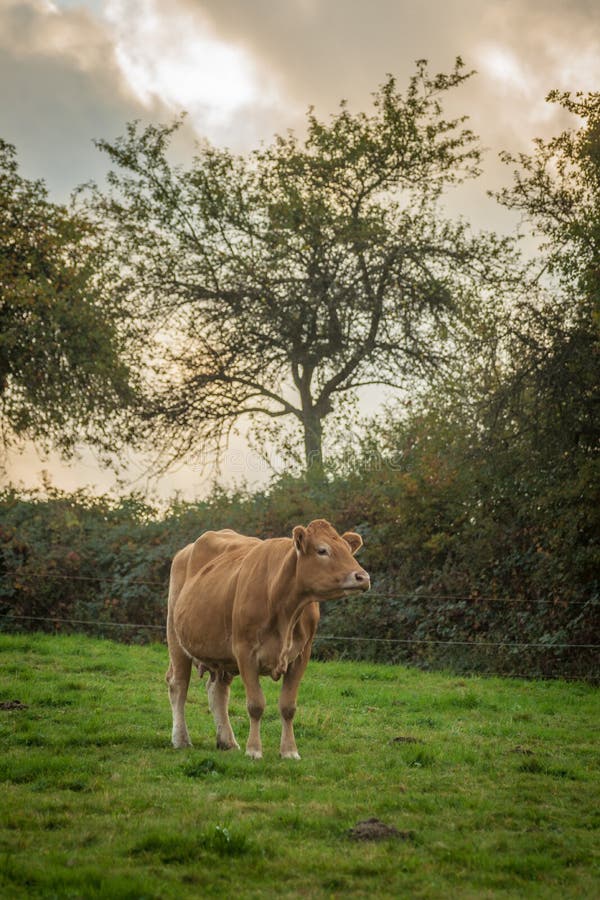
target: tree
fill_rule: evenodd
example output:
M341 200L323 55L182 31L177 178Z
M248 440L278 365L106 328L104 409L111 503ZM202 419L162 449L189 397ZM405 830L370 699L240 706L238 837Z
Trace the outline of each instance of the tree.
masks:
M217 445L240 416L251 416L257 422L290 417L302 426L306 464L322 459L323 421L348 393L368 384L396 386L423 375L443 361L445 345L475 284L491 274L503 245L492 238L472 238L464 224L445 221L438 204L445 187L477 174L480 155L477 140L461 119L443 118L443 96L469 78L459 58L452 73L431 76L422 60L403 95L390 75L374 96L373 112L352 114L345 105L325 124L310 110L304 140L291 133L244 157L206 145L200 146L189 169L169 164L166 151L179 122L166 127L129 125L125 136L113 143L98 142L118 168L110 174L108 192L95 191L92 202L96 215L106 223L106 252L114 281L154 330L155 347L143 416L147 433L177 457L212 439Z
M548 141L536 140L534 153L513 157L505 153L505 161L516 166L513 185L498 196L501 203L520 212L540 241L540 255L533 261L529 283L525 285L529 296L538 293L538 304L521 304L522 313L513 322L510 350L511 365L504 383L493 399L494 416L511 426L514 441L520 445L529 486L529 519L535 523L540 551L560 578L562 590L568 597L572 584L580 584L590 605L598 598L598 553L600 460L600 380L598 376L600 356L600 92L573 95L554 91L546 98L577 117L577 124Z
M552 93L549 97L579 118L577 125L548 141L536 140L533 153L503 158L515 167L513 183L497 196L501 203L520 213L522 225L538 237L539 248L514 284L512 303L495 311L485 307L486 317L479 325L484 353L475 353L471 340L460 346L453 378L443 377L405 414L377 424L371 451L392 454L401 476L433 470L433 478L424 478L415 493L422 516L412 510L405 523L407 502L395 520L405 536L418 523L432 543L439 528L442 571L462 573L465 589L496 590L505 596L538 598L545 607L531 619L544 627L549 643L557 640L552 602L564 606L562 643L592 642L598 632L599 550L600 418L598 364L600 356L600 94L578 95Z
M540 254L531 267L531 276L525 287L527 297L537 293L541 300L535 307L530 303L523 303L513 325L511 356L514 366L509 388L497 399L514 413L516 409L521 427L530 431L535 447L544 455L560 458L596 456L600 440L598 364L600 357L600 92L573 95L554 91L546 98L579 118L579 128L566 130L547 142L537 138L534 154L503 155L505 163L515 165L514 184L497 195L498 200L510 209L517 210L540 241Z
M85 216L49 201L44 182L27 180L19 174L15 147L0 139L0 421L4 448L18 440L32 439L46 449L53 445L69 456L77 443L90 442L109 450L114 441L113 423L133 397L133 375L124 360L124 334L115 305L107 302L98 286L96 256L92 243L94 227Z

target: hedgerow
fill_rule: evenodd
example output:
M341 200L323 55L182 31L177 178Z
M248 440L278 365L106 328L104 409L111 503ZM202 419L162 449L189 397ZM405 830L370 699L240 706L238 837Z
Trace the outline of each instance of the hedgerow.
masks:
M330 520L340 530L357 529L365 540L360 563L371 572L373 591L365 596L324 604L315 652L320 656L411 662L424 667L449 666L457 670L549 675L598 675L596 650L575 645L599 643L600 607L597 584L590 576L594 550L567 521L537 519L520 504L498 519L498 484L493 499L485 502L483 469L466 470L458 465L458 451L446 445L443 453L429 444L417 453L418 438L412 433L413 450L396 463L367 456L338 476L280 477L267 489L254 492L217 488L203 501L188 503L177 500L161 512L135 493L119 499L79 491L68 494L55 489L24 495L11 488L0 494L1 628L86 629L123 640L138 641L161 638L166 615L169 566L174 553L206 530L226 527L265 538L290 534L293 526L321 516ZM547 550L550 530L562 529L563 554Z

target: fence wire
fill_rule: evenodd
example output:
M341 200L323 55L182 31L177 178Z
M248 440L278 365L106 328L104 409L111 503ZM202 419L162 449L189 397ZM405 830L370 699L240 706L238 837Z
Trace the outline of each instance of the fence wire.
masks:
M467 594L438 594L416 591L403 593L383 591L373 588L369 590L369 597L376 597L384 599L417 601L486 603L529 604L547 604L566 607L581 606L586 606L595 601L591 600L568 600L554 597L550 598L539 598L488 596L477 593ZM18 572L6 573L5 578L11 578L24 582L31 578L104 583L116 585L122 580L126 580L127 586L135 585L155 587L168 592L168 578L162 581L142 579L129 579L124 575L116 574L112 576L92 575L83 575L53 572Z
M451 647L471 648L485 651L493 648L511 650L561 650L600 651L600 643L570 643L559 641L470 640L422 638L371 637L362 635L339 635L326 633L315 635L315 645L331 642L372 646L384 645L390 647L394 646ZM489 596L476 593L463 594L422 593L417 590L410 593L398 593L372 589L369 596L381 599L400 601L410 603L434 603L447 607L457 604L465 605L465 611L485 605L505 604L534 606L547 605L563 610L571 607L600 606L600 600L594 597L584 600L564 600L556 597L540 598ZM53 616L20 615L8 613L0 615L0 629L4 622L22 623L29 622L52 624L57 628L72 626L100 631L108 629L136 632L165 632L165 625L94 620ZM167 580L131 579L124 575L111 576L53 572L17 572L5 573L5 579L14 579L19 586L31 579L58 580L112 585L116 593L125 586L139 585L167 592ZM600 673L594 671L577 675L545 672L533 673L498 672L486 670L474 674L485 675L497 675L513 677L597 681Z
M317 634L314 640L323 641L346 641L409 645L419 644L434 645L480 647L504 647L556 649L600 649L600 644L582 643L536 642L492 641L470 641L411 638L404 639L398 638L388 638L342 635L321 635ZM166 626L160 625L133 623L124 623L96 620L91 620L6 614L0 617L0 621L9 620L22 620L66 624L74 624L100 628L105 627L127 628L141 630L147 629L165 631Z
M315 643L322 641L347 641L402 644L413 644L456 645L474 647L486 646L503 647L543 647L600 649L600 645L592 644L555 644L539 643L444 641L425 639L403 639L354 636L321 635L316 634ZM99 630L107 627L137 630L153 630L165 632L165 626L149 624L106 622L95 620L74 619L66 618L17 615L8 614L0 617L0 626L4 620L19 621L34 621L64 625L75 625L95 628ZM460 676L490 677L497 676L532 680L536 679L574 681L596 683L599 673L571 674L541 672L537 673L503 672L485 670L473 672L460 672Z

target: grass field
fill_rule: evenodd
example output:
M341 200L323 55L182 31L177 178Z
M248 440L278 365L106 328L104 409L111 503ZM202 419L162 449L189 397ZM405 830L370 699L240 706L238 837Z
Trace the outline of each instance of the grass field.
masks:
M0 636L0 702L18 700L27 708L0 709L0 897L150 898L255 897L577 897L600 897L600 775L598 737L600 709L598 690L584 684L456 677L364 663L311 663L301 689L296 731L302 762L278 759L279 724L276 703L279 686L263 680L268 704L264 722L264 760L255 763L239 752L217 753L203 685L192 684L187 718L195 749L175 752L170 746L170 711L164 679L168 653L162 645L135 647L81 637ZM357 822L374 816L401 832L400 837L378 842L353 842L347 833ZM247 723L241 682L236 678L232 698L232 721L241 745L246 739Z

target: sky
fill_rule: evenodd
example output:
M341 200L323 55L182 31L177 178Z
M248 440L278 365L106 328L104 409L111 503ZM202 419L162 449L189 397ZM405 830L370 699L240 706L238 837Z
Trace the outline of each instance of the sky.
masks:
M93 139L118 137L130 119L166 122L184 109L188 111L187 126L176 151L184 158L192 152L194 140L201 138L243 153L291 128L301 132L309 105L323 118L334 112L343 97L352 109L368 109L372 93L390 72L404 85L419 58L429 59L431 70L449 71L457 54L478 73L454 96L452 114L467 114L486 151L483 177L447 198L449 213L464 216L475 227L510 232L516 224L485 192L510 183L510 173L498 160L499 150L530 152L534 136L549 137L569 124L560 109L544 101L550 89L594 91L600 87L600 17L595 0L249 0L0 0L0 136L16 146L23 176L44 179L54 200L65 201L76 186L92 179L102 182L107 166ZM29 488L39 483L42 470L49 471L55 484L68 490L87 485L98 491L114 489L115 475L100 469L92 453L83 447L80 459L69 467L53 456L42 458L29 446L10 458L6 477ZM128 460L128 485L166 497L178 490L188 500L205 493L215 474L198 465L186 465L156 480L138 458ZM222 465L223 479L259 483L269 472L240 436L234 439ZM375 408L380 396L372 393L365 402Z

